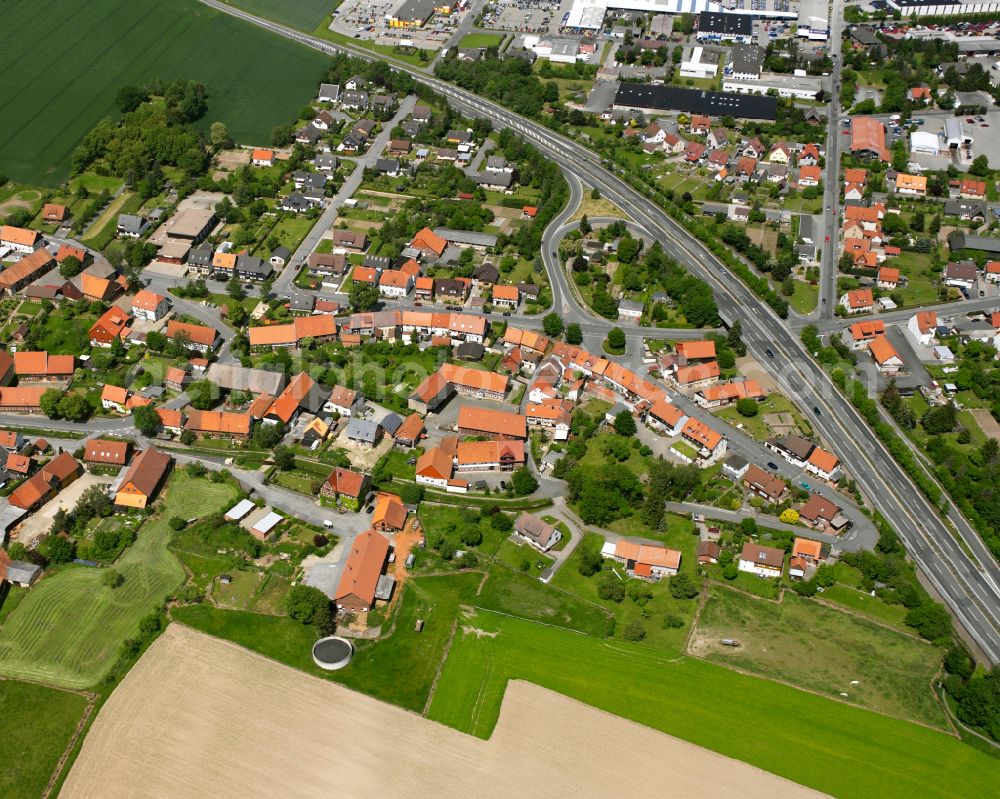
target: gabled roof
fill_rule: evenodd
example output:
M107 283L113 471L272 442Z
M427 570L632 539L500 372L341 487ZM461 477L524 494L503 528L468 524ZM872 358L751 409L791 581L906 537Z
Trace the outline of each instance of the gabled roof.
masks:
M17 376L35 376L64 377L73 374L75 366L75 359L73 355L50 355L44 351L22 351L14 353L14 371Z
M119 485L124 486L130 484L144 496L151 497L156 490L171 462L171 456L151 447L137 454Z
M839 464L839 460L837 456L817 446L813 450L807 461L812 464L820 470L828 474L833 472Z
M364 487L366 479L366 475L352 470L341 467L336 467L329 475L326 482L337 494L341 494L353 498L359 498Z
M885 335L881 335L874 338L869 345L869 350L877 362L882 366L894 358L901 362L899 355L889 340Z
M411 247L429 250L437 256L441 255L446 247L447 243L444 238L436 234L429 227L423 227L414 237L410 244Z
M174 338L180 334L185 334L192 343L205 346L212 346L218 336L218 332L213 328L206 326L181 322L174 320L169 320L167 328L167 334L168 338Z
M685 341L679 342L676 346L676 352L689 360L704 360L716 358L716 349L715 342L711 340L699 340L697 341Z
M745 543L740 555L740 560L751 562L757 564L779 569L783 566L785 553L784 550L772 547L769 547L750 541Z
M209 433L216 433L232 435L249 435L251 422L250 414L220 411L203 411L188 407L185 428L194 432Z
M847 296L848 306L853 309L860 308L868 308L874 306L874 297L871 289L855 289L847 292Z
M91 439L86 444L84 460L88 462L117 465L125 465L129 448L128 442L109 439Z
M452 457L441 447L434 447L425 451L418 459L415 467L417 476L433 479L450 479L452 471Z
M155 311L158 306L166 299L164 296L145 289L143 289L136 293L131 302L132 307L148 311Z
M522 414L484 408L464 404L459 411L457 424L460 429L480 431L490 434L522 438L527 438L526 419Z
M370 608L374 601L376 586L389 552L389 540L372 529L355 538L348 556L340 582L335 593L335 601L351 596L356 596Z
M884 322L880 320L865 320L854 323L850 327L850 332L853 340L858 341L870 339L877 335L884 334L885 330Z
M379 493L372 517L372 526L384 524L395 530L402 530L405 525L407 514L406 508L397 495L386 493Z

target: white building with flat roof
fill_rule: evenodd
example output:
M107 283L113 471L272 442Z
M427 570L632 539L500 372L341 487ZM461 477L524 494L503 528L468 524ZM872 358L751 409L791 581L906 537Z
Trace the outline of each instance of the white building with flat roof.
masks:
M797 25L797 35L812 41L828 41L830 29L830 13L829 0L800 0Z
M735 78L724 78L722 88L724 92L731 92L739 94L750 94L767 95L769 90L774 89L779 97L812 100L816 99L820 92L824 90L824 81L822 77L792 75L773 73L762 73L758 80L743 80Z
M680 62L680 74L682 77L701 78L715 78L718 69L718 65L717 61L713 62L710 56L707 60L703 60L706 55L702 46L695 46L692 50L689 60Z
M668 14L677 15L687 13L698 14L702 12L745 14L760 18L772 18L795 19L799 14L777 0L763 0L758 3L743 3L741 8L734 7L738 4L732 0L722 3L711 0L574 0L565 24L567 28L585 30L601 30L606 13L609 9L657 14Z
M920 131L918 130L910 134L910 149L912 153L922 153L934 155L938 154L940 150L940 145L938 135L927 131Z

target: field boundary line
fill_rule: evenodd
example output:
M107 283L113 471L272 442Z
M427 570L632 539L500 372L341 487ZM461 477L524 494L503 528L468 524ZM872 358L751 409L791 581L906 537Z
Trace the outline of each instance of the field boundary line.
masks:
M423 717L427 718L441 676L457 631L458 621L457 615L453 621L447 642L437 667L435 675L426 700L425 705L421 713Z
M876 625L885 629L899 634L926 645L932 646L931 642L913 633L891 625L883 621L874 619L855 610L825 599L817 597L810 598L819 604L834 610L839 611Z
M562 630L586 637L602 641L606 638L598 638L590 634L574 628L560 626L523 617L476 605L470 605L474 610L492 613L501 616L558 630Z
M88 696L88 702L80 719L54 769L41 795L41 799L48 799L59 780L75 748L81 734L87 726L96 706L96 695L78 691L70 691L74 693L79 693Z

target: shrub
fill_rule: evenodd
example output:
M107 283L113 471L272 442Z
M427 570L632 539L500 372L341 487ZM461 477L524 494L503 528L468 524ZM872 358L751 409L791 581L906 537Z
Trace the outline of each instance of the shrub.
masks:
M632 642L642 641L646 636L646 632L644 627L640 621L637 619L631 622L624 628L622 633L624 640Z
M676 599L691 599L695 597L699 594L700 588L690 576L685 573L680 573L670 578L669 589L671 596Z
M170 518L168 523L170 528L175 531L180 531L184 529L187 525L187 521L183 518L179 516L174 516Z
M664 628L671 629L676 629L684 626L684 620L679 616L672 614L668 614L664 619Z
M618 603L622 602L625 596L625 589L620 579L614 573L609 573L602 578L598 585L597 590L599 597L607 601L612 601Z
M604 559L599 552L594 551L583 552L578 568L580 574L587 577L592 576L602 570Z
M652 599L653 595L651 588L646 582L636 580L629 583L627 590L627 596L639 606L644 606Z
M121 586L124 582L124 576L119 572L113 569L105 572L102 581L103 585L112 589L115 589Z

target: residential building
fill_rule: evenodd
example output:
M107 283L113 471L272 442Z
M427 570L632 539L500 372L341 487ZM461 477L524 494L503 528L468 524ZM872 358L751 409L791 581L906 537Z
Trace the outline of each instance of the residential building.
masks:
M786 483L776 476L754 464L750 464L742 478L743 485L747 490L768 502L772 504L779 504L789 495Z
M778 454L791 464L799 468L804 468L815 445L803 437L796 435L787 435L769 439L764 443L766 448Z
M628 575L651 581L659 580L666 576L673 576L678 573L682 554L679 550L669 549L661 546L636 543L625 539L620 539L613 544L607 541L602 549L602 555L623 564Z
M218 331L213 328L207 326L170 320L167 325L166 334L168 338L181 341L189 348L205 353L214 350L219 339Z
M105 466L122 467L127 463L129 454L130 446L129 442L110 439L98 439L89 439L85 444L84 463L93 466Z
M871 289L854 289L848 291L841 297L840 302L841 306L851 315L870 312L874 311L874 297Z
M907 325L907 329L918 342L923 346L928 346L934 341L938 324L936 312L932 311L920 311L909 318Z
M42 235L37 231L10 225L2 225L0 229L0 246L14 252L26 254L31 254L40 248L44 241Z
M133 296L131 306L132 316L141 320L153 322L157 321L168 313L170 304L166 297L143 288Z
M521 414L466 405L460 408L457 424L459 434L463 436L484 436L496 439L506 439L525 440L527 436L527 426L525 416Z
M373 529L382 532L397 532L403 530L406 524L407 509L398 495L380 492L377 496L371 523Z
M848 525L849 521L840 508L832 501L814 492L809 498L798 510L800 520L811 527L828 533L835 534L839 533ZM805 557L811 562L817 562L820 558L820 542L808 542L813 546L813 550L808 546L804 548L811 553L811 557ZM796 553L793 547L793 555L805 556L802 552Z
M838 479L840 472L840 463L838 457L832 453L827 451L817 445L811 452L805 465L807 471L816 475L822 479L830 481Z
M327 478L320 489L320 496L322 504L339 504L353 511L359 511L370 493L370 477L362 473L341 467L336 467Z
M781 576L783 568L785 554L784 550L765 546L751 541L745 544L739 557L738 569L765 578L773 578Z
M865 320L851 324L849 330L850 344L851 348L856 350L865 349L876 336L885 334L885 324L880 320Z
M514 527L515 534L540 551L547 552L562 538L561 532L553 525L527 512L522 512L515 522Z
M491 471L510 472L525 465L525 441L509 440L494 440L492 441L460 441L455 444L453 460L454 470L458 472L486 472Z
M372 529L354 538L334 599L337 609L353 612L367 612L374 608L376 588L388 559L390 543L384 536Z
M889 374L895 374L903 367L903 362L898 353L889 340L884 334L873 339L870 343L868 349L876 363L878 371Z

